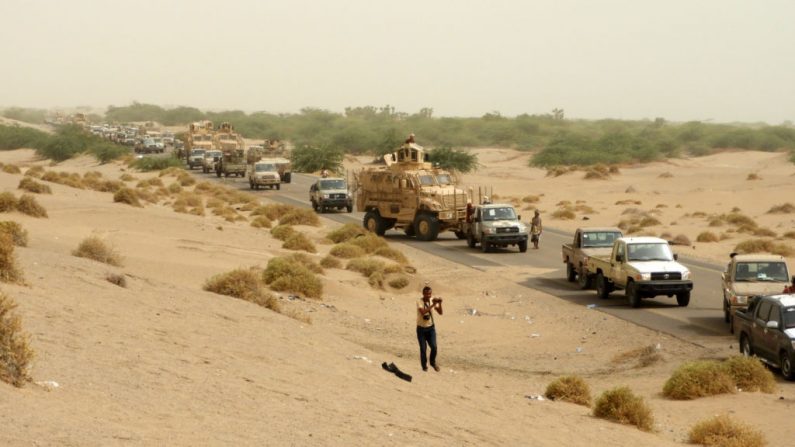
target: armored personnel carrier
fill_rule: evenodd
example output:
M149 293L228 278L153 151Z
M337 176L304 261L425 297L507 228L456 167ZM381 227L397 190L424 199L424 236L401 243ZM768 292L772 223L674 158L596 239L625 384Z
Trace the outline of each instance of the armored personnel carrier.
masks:
M468 196L466 191L456 185L452 174L425 161L425 152L422 146L407 141L398 151L384 156L385 166L364 169L355 174L356 210L365 213L363 224L366 229L379 235L392 228L401 229L408 235L424 241L434 241L441 231L454 231L459 238L466 237L462 227L465 222Z

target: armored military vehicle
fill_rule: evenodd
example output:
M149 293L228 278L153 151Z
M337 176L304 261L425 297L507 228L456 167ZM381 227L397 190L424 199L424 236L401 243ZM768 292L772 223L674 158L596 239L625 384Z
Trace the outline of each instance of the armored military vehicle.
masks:
M189 125L189 129L185 137L185 142L184 146L180 152L180 155L185 157L186 162L192 170L194 166L202 166L201 159L197 159L191 163L191 155L204 154L204 152L214 149L213 136L215 132L212 121L204 121L196 122ZM198 149L202 151L194 153L194 149Z
M434 241L441 231L455 231L459 238L465 238L462 228L466 218L467 192L456 185L452 174L425 161L425 152L422 146L409 142L400 147L398 151L384 156L385 166L364 169L355 174L356 210L365 213L363 224L365 228L379 235L392 228L401 229L408 235L424 241Z
M255 145L249 147L246 156L249 167L259 161L267 159L269 163L273 164L280 179L280 183L291 183L291 161L288 159L283 157L281 153L275 153L266 147Z

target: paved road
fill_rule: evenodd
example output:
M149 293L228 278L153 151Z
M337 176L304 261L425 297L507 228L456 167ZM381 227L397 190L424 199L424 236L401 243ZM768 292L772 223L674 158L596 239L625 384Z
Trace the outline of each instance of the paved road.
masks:
M386 238L391 242L402 243L442 258L485 271L499 272L501 268L516 271L516 267L526 267L529 273L517 281L521 285L548 293L582 306L597 305L596 309L642 326L670 334L703 346L727 345L734 342L723 319L721 304L720 266L688 259L679 258L694 274L694 288L689 306L684 308L677 307L675 298L660 297L644 300L640 308L631 308L627 303L622 291L614 292L607 301L598 299L594 290L580 291L576 284L567 282L565 278L565 267L561 259L561 245L573 238L570 233L550 228L548 222L538 250L529 249L524 255L513 248L483 253L478 249L470 249L464 241L458 240L452 232L442 233L436 242L421 242L393 230L387 231ZM315 177L301 174L293 174L293 183L283 186L280 191L263 190L251 192L285 203L309 207L308 190ZM362 222L363 213L331 212L322 216L341 223ZM248 182L244 179L219 179L232 186L248 190Z

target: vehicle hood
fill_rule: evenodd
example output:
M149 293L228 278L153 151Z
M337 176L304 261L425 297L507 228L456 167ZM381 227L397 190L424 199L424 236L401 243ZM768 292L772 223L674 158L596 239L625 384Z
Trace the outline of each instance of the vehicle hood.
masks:
M499 220L495 221L484 221L482 225L495 228L502 227L513 227L517 226L521 227L525 227L525 224L517 220Z
M682 273L689 270L686 267L674 261L633 261L627 264L640 273L665 272L678 272Z
M736 282L731 284L732 289L736 295L750 296L751 295L766 295L778 293L781 293L783 289L787 284L786 282L776 282L771 281L767 282Z

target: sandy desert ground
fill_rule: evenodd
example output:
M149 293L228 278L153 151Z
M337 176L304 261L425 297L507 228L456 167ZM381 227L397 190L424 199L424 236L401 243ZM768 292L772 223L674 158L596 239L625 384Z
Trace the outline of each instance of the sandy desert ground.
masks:
M111 194L50 184L53 194L36 196L50 215L45 220L8 212L2 219L18 221L29 233L29 245L16 250L27 284L1 284L0 291L14 299L36 355L31 371L33 382L20 389L0 382L1 445L406 445L663 446L683 444L692 424L718 414L729 414L762 430L771 446L790 446L795 433L790 421L795 405L795 384L779 380L774 394L741 392L684 402L665 399L660 392L671 372L684 361L701 358L724 358L735 353L729 346L709 350L502 280L500 271L486 272L451 263L400 245L417 271L406 289L373 289L360 274L340 269L325 269L322 301L278 294L283 307L311 316L311 325L247 302L201 290L208 277L240 267L264 267L271 258L289 253L265 230L216 217L181 214L162 204L137 208L113 202ZM529 154L501 149L477 150L482 168L463 178L468 185L491 185L501 201L539 194L546 226L569 230L583 224L615 225L628 207L653 213L662 223L645 231L686 235L692 241L708 227L707 219L692 213L723 214L735 208L780 235L794 228L795 214L767 214L769 208L792 200L795 167L780 153L728 152L706 157L625 167L607 180L584 180L582 171L549 178L544 170L525 167ZM655 430L650 433L592 417L590 409L569 403L535 399L555 377L574 373L586 378L594 395L623 384L645 398L655 414ZM416 350L414 302L426 280L445 301L445 315L437 319L441 372L422 372ZM51 166L26 150L0 153L1 162L79 173L96 170L112 180L127 172L121 164L100 165L84 157ZM115 267L71 255L72 250L89 235L98 235L123 255L123 266ZM676 247L678 252L720 263L742 238L725 226L713 230L730 235L725 241ZM613 361L616 356L657 344L663 360L646 367ZM323 236L338 225L322 218L322 227L299 226L318 246L318 260L332 247ZM594 212L577 211L575 220L553 219L552 214L563 200L586 203ZM19 195L20 174L0 173L0 189ZM383 361L393 362L414 378L410 384L381 369ZM126 276L125 289L105 280L109 272ZM621 200L637 200L641 204L615 205ZM133 173L138 180L158 175ZM754 172L762 179L746 180Z

